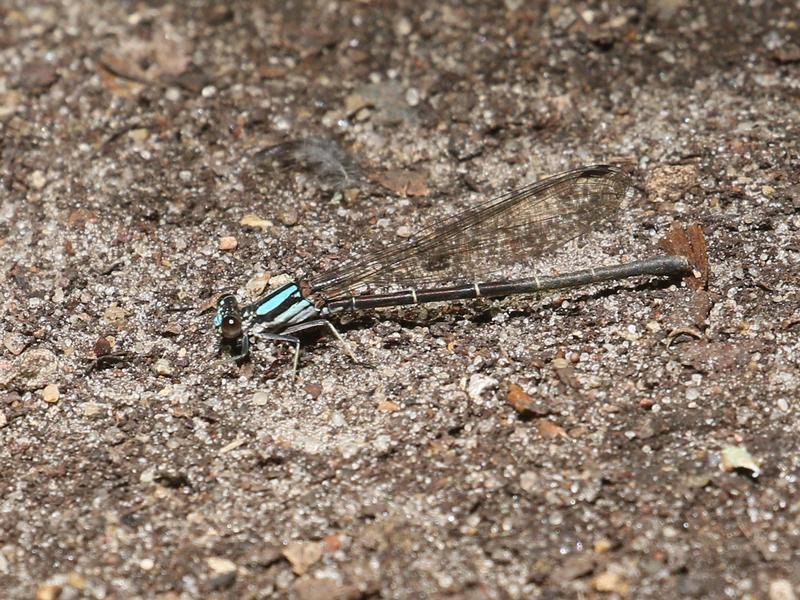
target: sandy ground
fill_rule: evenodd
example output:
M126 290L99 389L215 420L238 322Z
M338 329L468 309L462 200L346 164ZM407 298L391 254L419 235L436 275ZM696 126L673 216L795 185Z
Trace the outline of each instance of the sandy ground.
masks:
M229 9L212 2L5 2L0 5L0 281L3 290L0 368L0 582L3 598L457 598L622 597L795 598L800 582L799 420L800 360L800 7L797 2L645 2L444 2L237 2ZM539 273L557 273L573 262L608 264L662 253L658 244L672 224L700 224L707 240L711 274L707 289L647 278L531 297L366 312L335 321L360 361L355 365L329 336L308 342L293 386L290 347L261 343L242 367L218 355L209 308L222 291L253 299L269 283L328 268L380 239L388 242L509 188L573 167L599 162L626 163L644 192L611 223L539 264ZM311 138L323 162L276 160L266 147Z

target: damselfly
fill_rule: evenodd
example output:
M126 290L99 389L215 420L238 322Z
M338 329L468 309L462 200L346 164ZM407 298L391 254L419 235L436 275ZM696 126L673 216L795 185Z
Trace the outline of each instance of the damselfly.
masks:
M214 323L222 344L236 359L245 359L250 353L250 335L257 332L265 339L291 343L295 346L293 372L297 371L300 349L299 333L325 327L347 348L342 338L328 319L333 314L364 309L477 298L490 298L571 287L638 276L678 276L689 272L690 268L685 256L669 256L577 271L557 276L532 275L522 279L504 279L501 274L515 266L528 266L539 261L569 241L587 232L616 213L624 201L632 199L636 189L630 177L617 167L606 165L593 165L562 173L515 190L451 217L438 224L422 230L405 241L341 265L316 277L300 279L272 291L241 309L235 295L224 295L219 301Z

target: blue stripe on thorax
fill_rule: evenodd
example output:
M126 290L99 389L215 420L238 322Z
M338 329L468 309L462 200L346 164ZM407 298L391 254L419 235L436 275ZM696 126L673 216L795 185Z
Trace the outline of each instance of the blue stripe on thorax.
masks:
M290 283L272 293L261 302L256 309L255 314L262 317L268 315L277 309L292 296L296 295L297 300L301 300L302 296L297 285L293 283Z
M296 283L291 283L276 290L267 296L255 306L254 315L255 321L275 329L287 327L294 324L301 323L319 316L319 311L310 300L304 297Z

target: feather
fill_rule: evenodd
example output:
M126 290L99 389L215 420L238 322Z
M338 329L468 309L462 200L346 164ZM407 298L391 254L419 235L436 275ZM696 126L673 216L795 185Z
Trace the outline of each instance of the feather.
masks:
M256 153L256 158L271 164L275 168L292 170L296 169L305 171L317 180L322 185L339 190L358 185L361 180L360 170L355 160L338 146L335 142L319 138L306 138L297 140L291 140L263 149Z

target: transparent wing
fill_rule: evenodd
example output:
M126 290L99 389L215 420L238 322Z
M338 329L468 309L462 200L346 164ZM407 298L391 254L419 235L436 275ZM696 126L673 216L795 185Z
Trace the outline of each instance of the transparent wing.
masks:
M616 212L625 198L633 195L634 187L630 178L618 168L606 165L594 165L559 174L513 191L449 218L438 224L424 229L405 242L340 266L321 275L310 282L312 289L330 300L363 293L367 287L420 287L420 284L430 285L479 281L499 274L513 266L530 264L572 239L589 231L598 223Z

